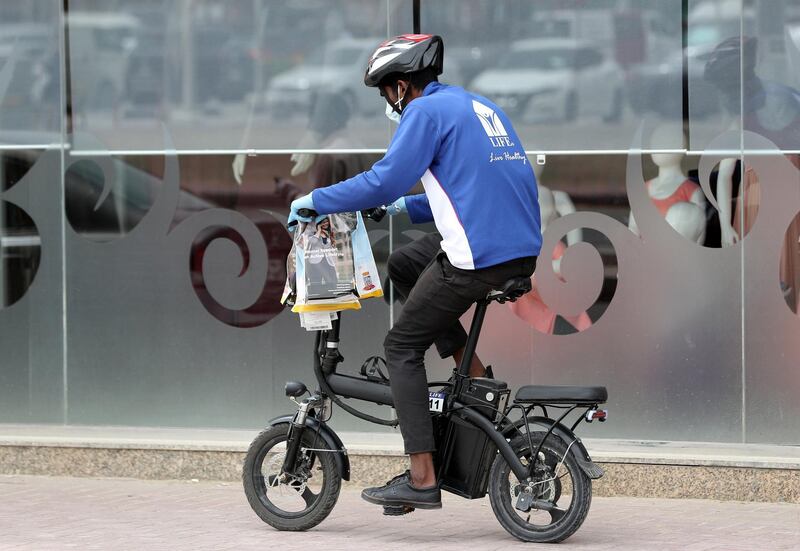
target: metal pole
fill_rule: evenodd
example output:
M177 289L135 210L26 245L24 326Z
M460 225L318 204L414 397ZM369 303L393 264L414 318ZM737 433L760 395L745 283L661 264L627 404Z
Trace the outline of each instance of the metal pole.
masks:
M689 63L688 56L688 24L689 0L682 0L681 5L682 14L681 18L682 64L682 126L683 132L682 147L690 147L690 130L689 103L690 99L689 94L689 74L688 67Z
M254 0L255 3L254 8L255 11L253 19L258 27L255 31L254 35L256 40L255 49L257 54L254 60L254 91L255 97L260 97L264 88L264 64L261 58L261 54L264 43L265 28L267 23L268 8L264 8L264 0Z
M418 34L421 32L420 27L420 0L413 0L413 33Z
M184 109L191 110L194 105L194 80L193 37L192 12L191 8L192 0L182 0L181 5L180 17L181 41L182 67L182 104Z

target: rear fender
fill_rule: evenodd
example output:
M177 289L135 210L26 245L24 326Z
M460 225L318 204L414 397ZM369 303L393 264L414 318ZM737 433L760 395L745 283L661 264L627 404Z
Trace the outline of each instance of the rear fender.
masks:
M579 466L590 479L600 479L604 474L603 469L593 462L587 450L580 439L568 428L560 423L555 423L552 433L561 439L569 448L569 453L573 455ZM546 417L536 416L532 416L525 419L521 419L507 426L503 430L503 435L510 440L519 435L518 429L525 425L536 425L542 427L547 431L554 424L554 420Z

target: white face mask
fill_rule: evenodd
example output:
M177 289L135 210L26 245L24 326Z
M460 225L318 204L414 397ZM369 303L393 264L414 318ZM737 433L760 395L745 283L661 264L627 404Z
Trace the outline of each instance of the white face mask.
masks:
M401 120L401 115L394 110L391 105L387 103L385 113L386 117L393 122L399 124Z
M387 107L385 113L387 117L390 120L398 124L400 123L402 110L403 110L401 102L403 101L405 94L400 98L400 89L398 83L397 91L397 95L399 99L394 103L397 107L400 112L395 111L387 102Z

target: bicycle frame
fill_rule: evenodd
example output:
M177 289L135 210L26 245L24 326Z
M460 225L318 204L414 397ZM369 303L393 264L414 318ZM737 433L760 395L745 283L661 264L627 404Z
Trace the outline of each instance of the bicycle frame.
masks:
M513 301L532 289L530 277L513 277L477 301L461 361L447 382L429 382L429 406L434 445L433 462L439 489L473 500L489 495L495 517L509 533L525 542L559 542L579 529L591 503L591 480L603 476L603 469L594 463L574 431L580 422L605 421L608 412L597 408L609 398L604 386L568 386L528 385L520 387L509 405L511 392L506 382L494 378L491 372L478 378L468 376L489 303ZM375 417L357 409L346 398L390 406L395 406L388 376L380 369L387 361L376 355L365 360L358 376L336 372L344 359L339 350L341 312L328 330L316 331L313 366L319 388L311 393L303 382L288 381L284 392L298 407L296 413L277 417L253 441L244 461L243 482L248 502L261 519L279 530L304 530L315 526L329 515L339 493L341 480L350 480L350 463L346 448L329 424L332 402L354 416L380 425L398 427L399 420ZM295 490L306 504L301 514L276 505L267 494L268 488L279 486ZM363 494L368 501L382 503L385 515L403 515L431 504L405 499L372 500L371 493L380 489L369 489ZM560 508L561 480L566 475L571 482L567 508ZM322 488L316 495L306 484L321 469ZM550 523L530 522L532 510L548 511ZM285 456L273 455L265 475L265 458L284 441L286 446ZM570 427L566 420L568 414L585 410ZM566 410L550 417L548 408ZM386 210L377 208L380 218ZM283 461L279 472L276 460ZM520 513L529 515L520 522ZM376 219L374 212L365 216ZM537 406L543 413L535 415Z
M316 342L314 360L314 370L323 395L337 396L362 400L388 406L394 406L389 385L356 377L336 373L336 367L343 360L338 349L341 318L333 321L332 330L318 332ZM517 477L521 480L526 480L531 477L534 461L528 467L522 463L508 441L502 426L497 426L483 415L457 400L465 380L469 378L469 370L490 299L484 299L477 303L463 357L457 370L452 392L448 396L447 410L452 415L458 415L478 428L492 441ZM360 417L370 417L363 414L351 412ZM324 339L324 354L320 354ZM572 440L577 440L573 435Z

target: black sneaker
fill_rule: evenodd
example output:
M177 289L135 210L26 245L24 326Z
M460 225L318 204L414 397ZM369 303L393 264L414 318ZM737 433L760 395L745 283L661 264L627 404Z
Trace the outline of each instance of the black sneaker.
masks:
M368 502L389 507L400 507L426 509L436 509L441 508L441 493L438 485L427 488L416 488L411 484L410 471L405 472L393 478L383 486L364 489L361 494L362 498Z

